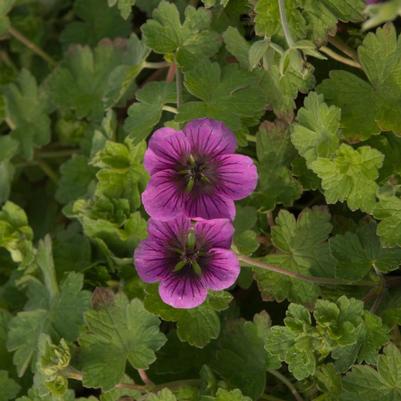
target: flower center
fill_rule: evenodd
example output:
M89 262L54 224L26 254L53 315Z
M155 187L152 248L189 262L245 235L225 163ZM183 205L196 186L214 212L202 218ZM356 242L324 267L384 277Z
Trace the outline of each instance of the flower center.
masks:
M196 158L192 155L190 155L187 162L179 172L184 178L185 192L191 192L195 189L198 190L201 188L207 188L212 182L212 169L210 163L207 163L207 161Z
M193 272L198 276L202 276L202 269L198 261L200 257L205 254L197 247L196 240L196 235L192 227L187 236L186 242L183 250L177 250L177 252L179 257L178 261L174 267L174 272Z

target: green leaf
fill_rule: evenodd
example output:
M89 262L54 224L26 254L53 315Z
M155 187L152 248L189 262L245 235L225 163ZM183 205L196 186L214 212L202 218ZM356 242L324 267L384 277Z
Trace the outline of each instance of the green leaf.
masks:
M153 12L152 19L148 20L141 28L145 43L153 50L157 53L166 54L172 54L183 49L195 55L212 56L217 52L220 46L218 34L210 30L211 18L211 14L203 8L196 9L189 5L185 10L185 21L181 23L179 12L176 5L163 0Z
M340 234L330 239L330 247L334 256L337 260L337 276L343 278L354 280L359 280L366 276L373 267L385 273L397 269L401 262L401 248L383 248L376 233L376 223L360 226L355 232L348 232L344 234Z
M305 99L304 107L299 110L297 116L297 122L292 128L291 140L301 156L306 160L308 166L319 157L330 157L334 154L339 145L339 132L341 120L341 110L334 106L328 107L324 102L324 97L313 92Z
M75 155L60 166L60 171L61 175L55 197L60 203L65 204L73 201L86 194L91 181L94 179L96 170L88 164L88 158L82 155Z
M124 128L130 138L132 138L135 143L137 143L145 139L152 130L159 122L162 116L162 112L163 106L169 103L176 104L176 88L174 83L158 82L150 82L141 89L137 91L135 95L137 100L138 101L128 108L128 116L125 121Z
M226 65L222 71L218 63L212 63L207 60L202 60L192 67L189 71L185 73L185 87L191 94L201 100L188 102L181 106L176 120L181 122L201 117L209 117L224 121L230 127L234 130L245 130L245 127L256 125L264 111L266 102L265 94L260 85L258 76L247 71L239 69L237 65Z
M288 128L285 124L279 122L271 123L266 121L262 123L257 134L257 138L256 146L259 163L259 187L255 194L256 198L265 210L272 210L278 204L283 204L286 206L291 206L295 200L301 196L302 192L302 187L294 177L290 168L291 163L295 155L295 150L291 143Z
M69 341L74 341L78 336L79 329L82 324L84 312L89 306L90 293L82 290L83 284L83 275L76 273L69 273L59 288L56 280L51 251L51 243L47 240L40 243L38 252L37 261L41 269L45 285L38 281L33 281L28 288L29 299L26 310L19 313L11 320L7 346L9 351L14 352L13 360L20 377L24 374L37 351L40 335L43 333L51 335L52 339L58 341L61 337Z
M384 354L379 356L378 366L376 370L369 366L355 366L349 374L343 380L344 391L341 397L341 401L375 401L379 399L385 401L395 401L401 399L401 390L399 386L401 378L401 357L400 352L395 345L391 344L384 349Z
M218 389L216 396L215 401L251 401L251 398L244 396L239 389L237 389L230 391L223 389Z
M54 243L53 249L55 265L58 277L62 277L65 272L72 271L81 272L91 264L91 247L89 239L81 233L81 229L78 223L71 223L66 229L60 230L56 233Z
M249 60L250 56L250 48L248 43L245 39L236 28L230 26L223 34L224 43L228 51L237 58L240 66L245 69L249 69L251 64Z
M376 192L378 188L376 181L379 175L378 171L382 164L384 159L384 155L375 149L365 145L355 150L347 144L342 144L337 151L335 157L331 159L320 157L311 164L312 169L322 180L322 185L327 203L332 204L339 201L343 202L346 201L349 208L354 211L358 209L367 212L371 212L375 206L376 200Z
M346 21L358 22L364 19L363 13L365 6L364 0L324 0L317 3L312 0L290 0L285 3L288 22L291 32L296 41L303 39L310 39L319 44L323 43L328 35L336 31L337 20ZM255 23L256 35L269 37L277 35L282 38L284 36L280 21L278 2L266 0L260 0L256 3L255 10L256 14Z
M33 75L28 70L22 69L15 83L8 85L5 89L4 93L6 105L6 115L12 123L12 129L11 136L18 141L21 150L24 157L32 160L34 148L46 145L50 140L50 120L47 113L47 104L39 88Z
M135 4L137 0L108 0L108 3L109 7L115 6L116 5L120 12L122 17L126 20L129 17L131 13L132 8Z
M1 136L0 139L0 203L4 203L9 197L11 189L11 185L14 174L14 167L11 160L18 150L18 142L9 135L5 136Z
M331 254L328 243L326 241L332 229L330 222L330 216L326 210L317 208L312 210L306 209L299 215L298 220L287 211L281 210L276 220L277 225L272 228L272 241L277 250L277 254L268 256L267 261L273 264L305 275L328 276L334 276L336 261ZM293 301L305 303L313 302L320 295L320 290L316 285L259 269L254 273L263 298L268 300L272 297L279 301L286 299Z
M304 306L296 304L290 304L284 320L285 326L272 326L265 338L265 348L272 355L287 363L290 372L299 380L315 375L319 361L323 360L331 354L336 361L337 369L344 372L357 360L361 362L375 363L379 349L388 341L388 329L383 326L380 318L364 310L362 301L342 296L335 303L324 299L316 301L313 318L308 310Z
M330 79L326 80L319 86L318 90L323 93L327 101L340 107L343 112L342 124L346 138L352 140L364 140L383 131L401 132L401 121L400 114L394 106L400 103L401 97L401 87L398 81L398 68L401 57L401 42L393 25L388 24L373 33L369 33L365 38L362 45L358 50L359 59L368 78L369 83L350 73L342 71L335 71L330 74Z
M397 246L401 246L401 234L400 230L401 224L401 198L394 196L380 196L379 201L376 205L373 211L374 218L381 220L377 228L377 233L380 238L383 245L388 247Z
M27 217L23 209L11 202L6 202L0 212L0 247L6 248L10 254L13 261L17 263L21 263L21 267L25 267L32 263L34 256L34 251L32 243L33 237L33 233L28 223Z
M97 44L101 39L106 38L127 37L130 32L130 23L126 21L120 16L119 11L114 8L110 9L107 4L106 0L76 0L74 4L74 10L76 15L82 21L74 21L69 23L61 35L61 41L67 44L75 43L86 44L93 46Z
M114 255L118 257L131 257L132 250L136 247L140 240L145 239L147 234L146 229L146 222L139 212L131 212L128 199L122 199L113 200L104 196L100 196L89 200L82 199L75 202L73 206L73 216L77 217L83 227L84 234L96 242L106 256L111 257Z
M98 182L95 192L96 196L105 196L112 199L127 199L133 211L141 205L140 195L144 188L147 181L147 175L143 166L143 159L146 146L145 141L133 146L132 141L126 140L125 144L107 141L103 149L95 155L91 162L92 164L100 169L96 175Z
M80 337L82 360L83 382L86 387L100 387L106 390L112 389L124 376L127 360L131 366L137 369L147 369L156 359L155 352L161 348L167 340L159 330L160 319L145 310L140 300L136 299L129 302L125 295L120 294L115 297L114 303L99 310L88 311L85 316L85 328Z
M234 242L240 252L244 254L252 254L259 246L257 239L257 234L253 229L256 223L257 218L256 209L250 206L243 207L237 207L237 211L234 223L235 230L234 237Z
M0 5L0 35L2 35L7 32L8 28L9 28L10 24L9 18L7 14L11 11L15 4L15 0L4 0Z
M19 384L17 384L14 380L10 378L7 371L1 370L0 371L0 386L1 390L0 395L0 401L8 401L15 400L15 398L18 394L21 388Z
M198 348L203 348L214 339L218 338L220 331L220 319L217 312L227 309L233 297L227 292L210 292L206 302L197 308L189 309L175 309L164 303L160 297L156 286L148 286L146 289L146 295L144 303L147 310L161 317L163 320L177 322L177 335L180 340Z
M101 42L93 51L88 47L74 47L66 53L63 61L53 72L49 78L48 86L51 99L59 109L65 112L74 111L77 117L81 119L86 117L96 120L102 120L104 113L104 109L112 106L119 102L133 87L135 78L140 72L143 67L143 63L149 51L134 34L127 40L109 41Z
M169 389L165 388L157 393L158 394L150 394L147 398L148 401L177 401L177 399L175 396Z
M265 373L266 355L264 351L264 347L263 340L259 337L257 328L255 324L251 322L239 321L228 321L219 340L217 353L214 361L212 367L230 386L240 389L244 395L248 396L255 400L259 398L264 391L266 383Z

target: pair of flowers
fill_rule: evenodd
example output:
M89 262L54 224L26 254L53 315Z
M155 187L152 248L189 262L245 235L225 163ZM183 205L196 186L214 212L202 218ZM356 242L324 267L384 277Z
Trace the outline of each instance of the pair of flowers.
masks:
M234 284L239 274L240 266L235 254L230 248L234 229L231 222L235 216L235 208L234 201L244 198L254 191L258 177L256 168L251 158L243 155L234 154L237 146L235 136L222 122L209 119L197 119L188 123L182 131L166 128L159 129L151 137L145 156L144 164L151 177L146 189L142 195L143 206L151 217L148 224L148 238L141 242L134 252L134 261L138 274L142 280L149 283L160 282L159 293L164 302L176 308L194 308L205 301L208 290L222 290Z

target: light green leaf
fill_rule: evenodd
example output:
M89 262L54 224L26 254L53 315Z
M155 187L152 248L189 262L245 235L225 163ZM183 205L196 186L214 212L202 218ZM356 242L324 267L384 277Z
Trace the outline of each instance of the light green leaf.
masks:
M9 197L11 186L12 181L14 174L14 167L11 160L18 150L18 142L9 135L5 136L1 136L0 139L0 203L5 202Z
M380 196L379 201L373 211L374 218L381 220L377 228L377 232L383 244L388 247L401 245L401 234L400 230L401 226L401 199L395 196Z
M239 389L237 389L230 391L223 389L218 389L216 396L215 401L251 401L251 398L248 397L243 395Z
M6 202L0 212L0 247L6 248L10 254L13 261L17 263L21 263L21 267L25 267L32 263L34 256L34 251L32 243L33 237L33 233L28 223L27 217L23 209L11 202Z
M167 340L159 330L159 319L145 310L140 300L136 299L129 302L125 295L120 294L115 297L114 303L99 310L91 310L85 314L85 328L80 337L82 360L83 382L86 387L100 387L107 391L111 389L123 378L127 362L136 369L147 369L156 359L155 352L161 348Z
M152 17L141 28L145 43L157 53L166 54L171 54L175 53L179 50L183 49L195 55L202 56L213 56L217 51L220 46L218 34L210 30L211 18L211 14L203 8L196 9L189 5L185 10L185 21L181 23L179 12L176 5L163 0L153 12Z
M120 12L122 17L126 20L130 15L131 13L132 8L135 4L137 0L108 0L108 4L110 8L116 5Z
M328 276L334 276L336 261L331 254L328 243L326 241L332 229L330 222L330 216L326 210L317 208L312 210L306 209L299 215L298 220L287 211L281 210L276 220L277 225L272 228L272 242L278 250L277 254L268 256L267 261L273 264L305 275ZM272 297L279 301L286 299L293 301L305 303L313 302L318 297L320 290L316 285L258 269L254 274L263 297L268 301Z
M332 204L339 201L343 202L346 201L349 208L354 211L358 209L367 212L371 212L375 205L378 186L375 180L379 177L378 169L383 165L384 155L375 149L365 146L355 149L346 144L342 144L336 152L336 156L332 159L320 157L311 164L312 169L322 180L322 185L327 203Z
M363 13L365 6L364 0L323 0L319 2L312 0L291 0L285 2L287 18L291 33L296 41L303 39L310 39L319 44L324 42L328 34L335 33L337 20L346 21L358 22L364 19ZM275 35L284 36L280 21L278 1L260 0L256 3L255 10L256 14L255 23L255 27L257 35L270 37Z
M341 110L334 106L328 107L324 102L324 97L313 92L305 99L304 107L299 110L297 116L297 123L293 125L291 137L292 142L297 149L301 156L305 158L307 165L309 165L319 157L331 157L335 152L339 145L339 133L341 118Z

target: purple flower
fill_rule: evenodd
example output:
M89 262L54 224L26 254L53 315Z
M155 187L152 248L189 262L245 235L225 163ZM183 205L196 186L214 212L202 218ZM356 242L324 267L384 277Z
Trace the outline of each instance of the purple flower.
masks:
M148 214L153 218L165 220L178 216L182 214L192 218L199 217L207 219L220 218L234 219L235 209L234 201L244 198L254 191L258 177L256 168L251 158L243 155L234 154L236 147L236 140L234 134L221 122L208 119L197 119L187 124L183 130L179 131L169 128L163 128L156 131L151 138L145 156L144 164L151 177L146 189L142 195L143 204Z
M217 291L225 289L234 284L239 274L240 266L235 254L230 248L234 230L230 221L226 219L205 220L201 219L192 220L183 216L167 221L157 221L151 218L148 223L148 238L142 241L136 249L134 255L134 261L138 274L143 281L149 283L160 282L159 291L161 297L164 302L176 308L194 308L205 301L209 289Z

